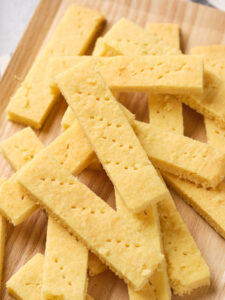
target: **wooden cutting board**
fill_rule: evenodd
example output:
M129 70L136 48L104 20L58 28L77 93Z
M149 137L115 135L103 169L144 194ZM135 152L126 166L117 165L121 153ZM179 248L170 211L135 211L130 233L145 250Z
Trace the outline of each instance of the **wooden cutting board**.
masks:
M23 128L23 126L8 122L5 110L11 96L29 69L40 49L67 8L73 2L100 10L107 17L108 23L105 29L106 30L121 17L126 17L140 25L144 26L146 22L171 22L180 24L182 35L182 50L187 53L192 46L225 43L225 13L214 9L178 0L76 0L42 0L37 8L23 37L20 42L0 83L0 140L3 140ZM199 215L174 193L172 192L173 197L182 216L200 249L211 270L212 279L210 288L201 288L189 296L181 297L173 296L173 299L197 300L220 300L225 299L225 242ZM45 245L47 216L39 210L33 214L25 223L15 228L11 225L7 225L7 234L5 262L3 285L13 273L37 252L44 252ZM97 300L111 300L128 299L126 285L109 270L102 274L90 279L88 291ZM99 195L110 204L114 206L114 194L112 186L104 172L86 171L79 177ZM61 132L60 122L66 107L65 101L61 99L55 106L42 130L36 132L46 146ZM206 141L202 117L190 109L184 107L185 134L190 137ZM148 109L145 95L122 95L121 100L129 108L137 114L137 118L141 120L147 120ZM13 172L0 153L0 176L9 177ZM12 299L4 288L2 299L7 300Z

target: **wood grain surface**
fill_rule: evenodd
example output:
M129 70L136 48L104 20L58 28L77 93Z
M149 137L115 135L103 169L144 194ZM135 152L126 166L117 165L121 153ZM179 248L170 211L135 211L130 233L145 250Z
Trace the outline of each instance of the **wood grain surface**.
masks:
M214 9L179 0L76 0L42 0L37 8L23 37L19 44L5 73L0 83L0 141L10 136L24 127L7 121L5 109L10 97L26 74L39 51L69 5L75 2L81 5L97 9L104 13L108 21L105 31L121 17L126 17L143 26L148 22L165 22L178 23L181 27L182 50L187 53L192 46L225 43L225 13ZM173 299L196 300L225 300L225 241L191 208L182 201L176 194L172 192L177 206L184 220L193 236L210 268L212 278L210 287L200 289L188 296L180 297L173 296ZM12 225L7 225L7 235L4 274L4 284L16 270L32 257L37 252L44 252L46 233L46 224L47 218L44 212L37 211L24 223L14 229ZM102 274L90 279L88 291L96 300L128 300L126 285L109 270ZM113 187L104 172L84 171L79 178L111 205L114 206L114 196ZM36 132L45 145L49 144L61 131L60 122L66 107L65 101L60 99L49 116L42 130ZM186 135L206 142L205 131L201 116L184 106L184 122ZM145 95L139 95L123 94L120 100L137 115L137 119L147 121L148 109ZM4 158L0 155L0 176L9 177L13 172ZM4 288L1 299L7 300L12 299Z

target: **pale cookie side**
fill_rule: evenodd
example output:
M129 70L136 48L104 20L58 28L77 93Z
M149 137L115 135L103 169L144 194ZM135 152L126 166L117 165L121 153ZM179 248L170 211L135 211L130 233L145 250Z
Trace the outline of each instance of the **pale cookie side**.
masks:
M149 278L158 265L164 257L151 245L144 243L140 234L127 225L125 219L120 216L100 198L84 185L80 182L56 161L44 153L39 153L29 164L19 171L18 177L18 181L30 191L35 197L39 204L45 208L47 212L59 221L76 236L80 238L88 248L93 252L117 274L136 289L141 289L147 282ZM45 164L40 163L44 160Z
M73 299L82 300L85 298L87 286L87 272L88 250L83 244L79 242L65 229L50 217L48 221L47 237L43 272L42 289L42 294L45 299L59 299L61 296L64 299Z
M154 165L164 171L166 171L200 185L204 187L210 187L214 188L224 179L225 161L225 156L222 151L209 145L187 137L164 130L160 130L156 127L142 122L134 121L133 126L134 130L146 152Z
M57 98L57 94L45 84L45 75L48 61L50 57L57 55L82 55L86 50L104 21L104 16L99 12L86 8L84 8L74 4L69 8L56 28L47 44L41 52L28 73L25 79L12 97L7 108L8 116L10 120L31 126L35 128L41 128L45 120L55 103Z
M24 265L8 280L7 285L6 283L8 292L12 295L17 299L28 300L33 299L38 300L42 299L41 295L42 279L43 272L44 256L39 253L35 255Z
M138 214L132 214L126 207L119 195L117 191L115 191L116 203L117 210L119 214L126 218L128 222L130 222L134 229L142 234L147 243L153 243L157 249L163 253L163 250L161 238L159 218L156 205L151 206L145 211ZM130 300L136 300L140 299L144 300L151 299L162 299L167 300L171 299L171 294L167 271L167 266L164 260L157 268L157 269L152 276L149 283L140 291L135 291L130 287L128 285L128 291Z
M62 73L57 76L57 81L62 92L65 98L74 111L90 141L103 167L114 184L128 207L135 212L143 210L150 204L161 200L167 197L168 191L162 183L134 133L120 107L93 64L87 62L74 67ZM130 155L126 156L129 150ZM129 174L129 180L126 179Z

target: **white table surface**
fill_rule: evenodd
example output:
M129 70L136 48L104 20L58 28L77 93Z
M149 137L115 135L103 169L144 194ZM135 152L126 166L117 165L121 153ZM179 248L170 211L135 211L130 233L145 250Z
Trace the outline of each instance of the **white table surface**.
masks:
M38 3L38 0L0 0L0 55L11 54L14 50L22 35L36 7Z

